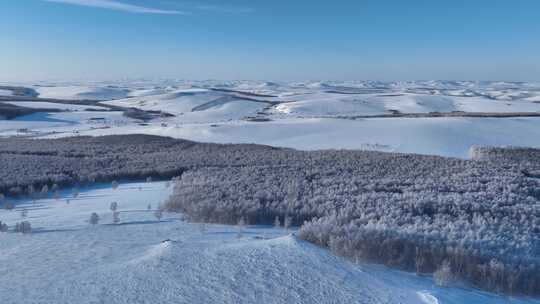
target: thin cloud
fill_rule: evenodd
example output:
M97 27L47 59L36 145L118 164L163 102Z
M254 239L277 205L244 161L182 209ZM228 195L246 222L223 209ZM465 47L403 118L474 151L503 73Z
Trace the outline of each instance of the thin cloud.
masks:
M254 9L245 7L233 7L214 5L200 5L196 6L196 9L206 11L210 11L226 13L249 13L254 12Z
M186 12L175 10L169 10L159 9L141 6L124 3L118 1L112 0L45 0L43 1L50 2L68 4L75 5L107 9L127 12L131 13L150 14L178 15L182 14L186 14Z

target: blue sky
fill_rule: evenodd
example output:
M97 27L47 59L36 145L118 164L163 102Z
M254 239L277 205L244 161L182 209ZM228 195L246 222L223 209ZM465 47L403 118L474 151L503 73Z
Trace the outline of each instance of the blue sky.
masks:
M0 5L0 80L77 79L111 79L127 77L156 77L198 79L263 79L268 80L363 79L386 80L442 79L540 81L540 1L536 0L292 0L46 0L1 0Z

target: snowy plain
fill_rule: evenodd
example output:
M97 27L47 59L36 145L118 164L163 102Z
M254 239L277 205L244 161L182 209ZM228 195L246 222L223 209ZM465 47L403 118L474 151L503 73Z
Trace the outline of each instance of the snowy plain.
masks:
M0 233L0 272L7 275L0 275L0 297L5 304L32 303L306 303L426 303L460 303L540 303L538 300L500 296L464 287L437 288L430 276L419 276L375 265L354 263L335 256L326 250L297 239L293 230L264 226L250 226L242 228L233 226L191 223L183 220L181 214L165 213L161 220L155 219L153 210L168 197L171 189L166 182L126 183L114 190L108 185L99 185L81 189L79 196L74 198L70 190L62 191L59 199L47 198L35 200L21 199L14 201L16 208L12 211L0 210L0 219L11 226L21 220L21 210L28 210L26 220L32 223L33 234ZM112 201L117 202L121 221L114 225L109 207ZM90 225L88 221L93 211L100 215L99 225Z

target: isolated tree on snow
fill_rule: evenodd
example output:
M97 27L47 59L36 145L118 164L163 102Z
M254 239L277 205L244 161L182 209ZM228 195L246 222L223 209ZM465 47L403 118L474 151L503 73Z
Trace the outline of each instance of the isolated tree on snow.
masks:
M287 231L289 229L291 225L292 219L290 216L286 216L284 220L284 227Z
M161 208L159 208L154 211L154 215L158 221L160 221L163 215L163 212Z
M205 222L201 222L199 225L199 231L203 234L205 234L207 230L207 227Z
M48 185L44 185L41 190L41 197L43 198L47 198L49 190L49 189Z
M274 222L274 227L278 228L282 225L281 224L279 217L280 216L276 216Z
M53 193L53 197L55 200L59 200L60 198L59 188L58 184L55 183L51 188L51 190Z
M147 205L147 209L149 212L152 208L152 205L150 204Z
M243 233L243 231L245 227L245 221L243 217L241 217L237 224L237 238L241 238Z
M118 205L116 201L112 202L111 202L110 206L110 210L114 212L117 211L118 207Z
M31 233L32 230L30 222L26 221L21 222L17 223L16 223L14 231L17 232L19 232L25 234Z
M120 216L119 218L120 212L116 211L114 211L113 214L113 222L114 224L118 224L120 221Z
M14 209L14 205L11 203L6 201L4 204L4 208L9 211L13 210Z
M4 223L1 220L0 223L0 232L7 232L8 230L8 225Z
M113 180L111 184L112 188L112 189L116 190L119 186L119 183L115 180Z
M36 201L36 193L35 189L33 185L29 185L27 191L28 194L31 199L32 199L33 203L37 202Z
M99 222L100 218L98 214L94 212L94 213L91 214L89 222L92 225L97 225Z
M433 275L435 282L438 286L448 286L452 283L453 279L453 275L450 264L446 259L439 268L435 271Z
M27 209L23 209L21 212L21 216L22 218L26 218L28 214L28 210Z
M146 178L146 182L149 183L151 183L153 180L151 176L150 176Z
M74 187L76 188L73 188L72 193L73 197L76 198L79 196L80 192L78 187Z

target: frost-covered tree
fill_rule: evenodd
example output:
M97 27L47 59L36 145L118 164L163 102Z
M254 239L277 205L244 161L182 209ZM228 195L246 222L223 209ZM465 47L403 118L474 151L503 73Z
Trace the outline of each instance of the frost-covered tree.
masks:
M110 210L113 212L117 211L118 207L118 203L116 201L112 201L114 202L111 202L110 206Z
M8 201L5 201L4 204L4 209L8 211L10 211L14 209L14 204Z
M201 222L200 224L199 222L199 231L202 233L200 234L205 234L207 231L207 224L205 222Z
M150 204L147 205L147 209L149 212L152 208L152 205Z
M79 196L80 192L79 188L78 187L74 187L72 190L72 194L73 198L77 198Z
M47 198L48 196L49 189L48 185L44 185L41 190L41 197L43 198Z
M21 212L21 216L22 218L26 218L28 214L28 210L27 209L23 209Z
M14 232L26 234L28 234L32 232L32 230L30 222L26 221L24 221L16 223L14 230Z
M0 193L0 204L3 204L5 202L5 198L4 194Z
M7 232L8 230L8 226L7 224L2 222L1 220L0 222L0 232Z
M27 189L27 193L30 198L31 198L33 203L35 204L38 197L38 194L37 196L36 191L33 184L30 184Z
M35 198L35 189L33 184L30 184L27 189L27 193L31 198Z
M273 223L274 227L279 228L281 227L281 223L279 217L280 216L276 216L275 215L274 224Z
M160 208L159 208L154 211L154 215L158 221L161 221L161 219L163 216L163 210Z
M120 221L120 212L116 211L114 211L113 214L113 222L114 224L118 224Z
M97 225L99 222L100 218L98 214L96 213L92 213L90 217L89 222L92 225Z
M146 182L148 183L151 183L153 180L151 176L149 176L146 178Z
M59 190L55 190L53 196L53 197L55 200L59 200L60 199L60 195Z
M111 183L112 189L114 190L118 189L119 185L119 183L115 180L114 179Z
M292 218L289 216L285 216L284 223L284 228L288 231L291 226Z
M237 224L237 238L241 238L243 234L245 227L246 224L244 219L245 218L241 217Z
M433 276L435 281L438 286L448 286L453 282L454 278L454 276L452 272L451 265L449 261L445 260L439 268L434 272Z

